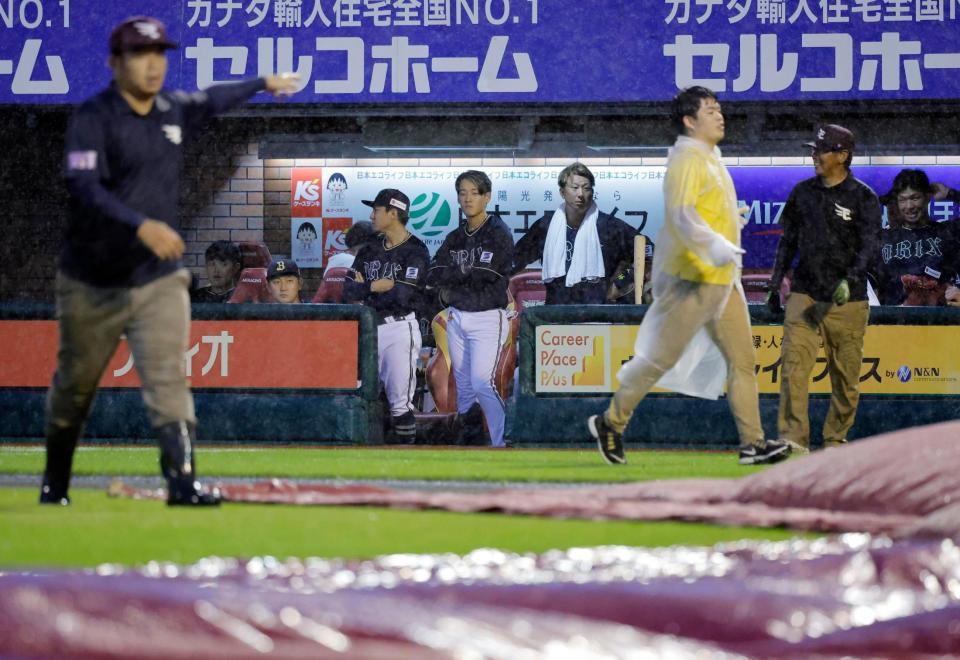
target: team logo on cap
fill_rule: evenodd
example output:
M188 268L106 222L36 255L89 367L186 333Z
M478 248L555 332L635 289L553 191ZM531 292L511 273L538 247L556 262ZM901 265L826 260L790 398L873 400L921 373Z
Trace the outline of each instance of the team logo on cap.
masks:
M161 38L158 26L156 24L148 22L137 22L132 25L142 36L152 40L156 40Z
M825 137L825 129L821 128L818 131L817 135L817 139L822 141Z
M389 204L403 211L407 211L407 205L401 201L392 197L389 201Z
M285 271L286 267L285 262L281 260L276 263L276 268L274 269L278 272L282 272Z

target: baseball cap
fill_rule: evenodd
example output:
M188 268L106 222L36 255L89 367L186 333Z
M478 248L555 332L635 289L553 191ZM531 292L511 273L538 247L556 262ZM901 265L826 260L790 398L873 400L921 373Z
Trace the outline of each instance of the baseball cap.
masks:
M853 133L849 130L841 126L834 124L827 124L818 126L814 142L803 143L804 145L821 151L838 151L843 150L852 151L855 145L855 141Z
M171 41L168 37L165 25L158 19L147 16L135 16L126 19L115 27L111 33L109 40L110 51L115 54L147 47L160 47L166 49L178 49L178 43Z
M267 271L267 280L277 277L290 275L300 277L300 271L298 266L294 260L278 258L272 261Z
M386 208L393 207L405 212L409 211L409 198L403 193L396 189L384 189L379 192L374 200L362 200L362 203L368 206L373 207L381 206Z

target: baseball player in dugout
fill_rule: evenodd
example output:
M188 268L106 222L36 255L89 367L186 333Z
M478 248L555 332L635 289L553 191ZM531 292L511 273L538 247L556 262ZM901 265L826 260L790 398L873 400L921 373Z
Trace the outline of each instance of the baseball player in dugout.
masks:
M271 292L277 302L282 303L301 303L302 280L299 268L295 261L291 259L273 259L267 271L267 282Z
M263 89L278 95L295 92L297 76L286 74L212 87L197 94L164 91L168 49L176 48L161 22L151 17L131 17L115 27L109 39L109 63L114 79L108 88L79 106L70 120L65 139L65 175L70 205L56 286L60 341L56 370L46 401L46 464L40 498L42 504L67 504L72 459L101 376L125 333L142 383L143 397L160 450L160 466L168 487L168 505L211 505L219 503L219 494L202 491L194 469L195 418L193 400L183 369L191 319L188 292L191 276L180 261L185 247L178 230L177 202L183 145L215 114L236 107Z
M508 281L513 262L514 246L510 232L500 216L486 212L492 193L492 182L483 171L469 170L459 175L455 183L459 205L466 219L457 229L449 233L437 252L428 274L427 286L438 289L441 303L448 307L447 336L452 368L456 383L458 417L465 420L471 407L478 402L485 418L493 447L504 447L505 406L494 384L496 366L510 334L506 310Z
M635 231L630 225L611 215L600 212L594 201L595 176L584 164L575 162L562 170L558 178L559 191L563 202L554 213L545 215L534 223L517 243L515 250L514 272L519 272L535 261L542 262L542 276L546 290L546 304L606 304L609 281L621 263L632 264Z
M822 339L833 393L823 429L824 446L842 446L854 421L859 398L859 385L864 337L868 321L867 272L877 258L882 217L880 203L874 191L853 176L850 169L855 143L853 132L833 124L818 127L814 141L805 145L811 148L815 175L795 185L780 216L784 232L779 242L767 302L772 312L782 312L779 290L787 269L796 261L786 304L781 351L781 380L778 420L778 436L798 452L809 452L808 385Z
M384 189L379 192L374 200L363 200L364 205L372 207L370 218L374 231L381 235L366 242L360 249L353 264L354 278L344 281L344 299L349 302L361 302L371 307L378 316L378 348L379 374L389 403L395 442L414 444L416 433L413 400L416 384L416 365L422 342L421 332L415 311L420 303L429 261L428 251L424 243L410 233L406 227L409 216L409 198L397 189Z
M740 233L742 221L733 184L717 146L726 133L721 107L714 92L702 87L691 87L679 93L673 100L671 117L679 138L669 153L664 185L665 213L653 261L653 302L640 325L633 358L618 371L619 387L605 413L589 417L587 426L605 460L613 465L626 463L622 435L635 409L655 384L689 394L717 398L726 384L727 398L737 426L740 443L739 463L744 464L772 463L789 455L787 444L765 440L760 419L753 344L748 309L740 281L741 258ZM691 360L691 349L702 346L718 352L723 357L703 364L715 364L713 375L691 370L686 382L665 386L664 377L674 378L678 367ZM696 391L701 380L719 383L712 395Z

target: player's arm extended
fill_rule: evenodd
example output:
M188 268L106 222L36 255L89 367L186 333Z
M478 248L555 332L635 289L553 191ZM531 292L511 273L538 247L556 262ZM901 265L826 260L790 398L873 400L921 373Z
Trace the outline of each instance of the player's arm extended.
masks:
M538 261L542 258L547 231L549 226L550 216L546 215L534 223L515 245L514 258L511 274L521 271L531 263Z

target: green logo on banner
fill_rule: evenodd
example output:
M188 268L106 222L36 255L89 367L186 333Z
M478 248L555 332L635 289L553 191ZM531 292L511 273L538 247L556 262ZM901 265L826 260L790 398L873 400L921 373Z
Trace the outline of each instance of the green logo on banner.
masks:
M438 193L424 193L419 195L412 201L410 212L410 221L414 229L427 238L445 233L450 225L452 215L449 203L441 198Z

